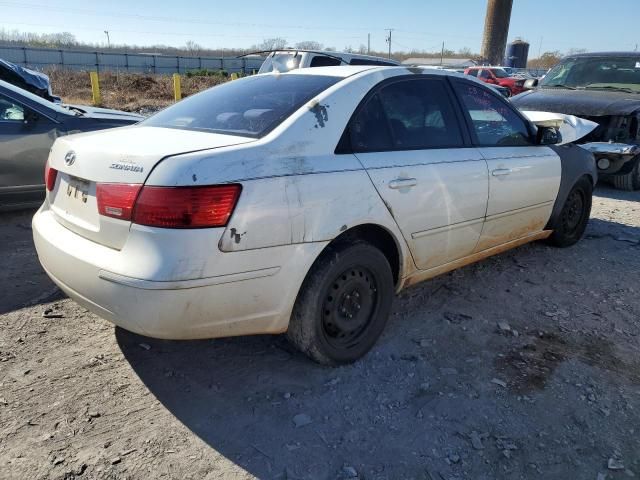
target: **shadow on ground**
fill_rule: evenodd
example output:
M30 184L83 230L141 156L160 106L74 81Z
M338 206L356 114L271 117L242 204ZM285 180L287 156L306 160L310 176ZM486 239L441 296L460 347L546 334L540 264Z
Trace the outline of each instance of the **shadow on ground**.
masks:
M610 275L602 268L585 275L582 266L596 260L604 244L611 253L604 261L622 265L619 276L628 279L639 266L626 260L629 253L638 256L640 229L601 220L591 220L586 240L571 249L555 249L538 242L408 289L397 301L385 334L367 357L351 366L334 369L320 367L291 349L282 336L263 336L183 342L153 340L117 329L116 340L133 369L157 399L181 422L214 449L258 478L342 478L354 467L365 478L455 478L466 469L476 472L475 478L538 478L543 470L553 478L585 478L601 465L600 454L613 444L632 446L636 441L626 437L628 418L613 414L606 419L608 434L601 439L599 417L584 423L575 407L580 394L556 379L559 371L572 378L582 375L602 375L621 383L638 381L638 367L634 378L621 374L615 346L600 340L597 328L610 317L578 298L590 289L597 291ZM548 313L551 308L580 316L580 329L570 332L562 327L564 313ZM520 332L518 336L496 334L496 321L502 319ZM537 439L554 431L569 448L547 445ZM548 303L546 283L566 292L554 306ZM581 464L569 463L576 447L580 452ZM519 304L517 317L510 317L508 304ZM530 353L531 345L539 349L539 358ZM505 444L518 446L505 453ZM580 417L578 427L571 422Z
M65 296L52 282L41 267L34 249L31 226L31 220L36 210L23 210L15 212L5 212L0 214L0 283L3 287L0 291L0 315L21 308L46 303L64 298Z

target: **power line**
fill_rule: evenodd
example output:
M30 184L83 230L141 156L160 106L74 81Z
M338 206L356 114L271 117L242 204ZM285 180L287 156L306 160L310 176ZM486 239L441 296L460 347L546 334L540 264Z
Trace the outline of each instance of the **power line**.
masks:
M0 1L0 5L18 8L34 9L44 9L50 12L54 11L94 17L114 17L119 19L124 18L161 22L197 24L208 25L217 25L235 27L249 27L253 28L258 27L280 29L319 30L332 31L375 30L378 28L364 27L345 27L309 25L279 25L255 23L235 22L216 22L203 20L199 18L170 17L135 14L117 13L105 11L58 7L53 7L49 5L25 3L21 2Z

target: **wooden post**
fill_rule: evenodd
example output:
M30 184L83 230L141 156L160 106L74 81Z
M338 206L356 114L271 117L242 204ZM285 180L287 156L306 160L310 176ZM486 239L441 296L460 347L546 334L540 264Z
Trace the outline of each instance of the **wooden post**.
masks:
M101 105L101 99L98 74L96 71L91 71L90 74L91 86L92 90L93 102L94 105Z
M181 83L180 74L174 72L173 76L174 98L176 102L181 100Z

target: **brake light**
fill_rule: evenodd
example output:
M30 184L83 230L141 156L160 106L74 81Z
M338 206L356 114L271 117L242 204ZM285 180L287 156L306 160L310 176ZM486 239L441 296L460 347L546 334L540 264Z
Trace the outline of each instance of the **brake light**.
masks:
M164 187L146 186L142 188L135 205L132 221L138 224L166 228L191 228L222 227L226 225L235 207L241 191L241 185L237 184L185 187Z
M105 216L125 220L131 220L133 208L137 197L142 185L140 184L100 183L96 185L96 196L99 214Z
M54 168L50 167L48 160L45 167L45 183L47 191L52 191L55 186L58 171Z

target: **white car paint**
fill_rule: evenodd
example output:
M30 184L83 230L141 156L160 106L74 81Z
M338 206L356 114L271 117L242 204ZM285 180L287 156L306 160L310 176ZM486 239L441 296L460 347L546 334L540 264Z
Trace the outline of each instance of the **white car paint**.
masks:
M155 337L185 339L286 331L299 288L314 261L334 238L359 225L376 225L392 235L400 256L397 289L517 245L550 235L544 229L560 184L560 158L546 146L450 149L359 154L333 153L354 110L370 89L387 78L421 73L422 69L398 67L326 67L274 75L330 75L344 78L298 109L264 137L258 139L139 125L105 132L64 137L56 142L49 158L50 165L59 170L58 181L33 220L34 241L42 265L54 281L73 299L124 329ZM179 230L144 226L98 215L95 197L95 182L143 183L148 186L186 186L239 183L243 186L239 201L226 227ZM88 182L88 202L71 202L67 187L78 181ZM74 165L65 165L65 154L72 149L78 156ZM138 167L142 170L111 168L113 163ZM495 175L496 170L509 169L509 175ZM431 69L430 75L452 75Z

